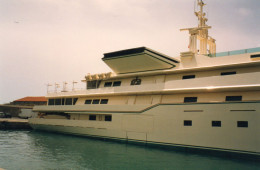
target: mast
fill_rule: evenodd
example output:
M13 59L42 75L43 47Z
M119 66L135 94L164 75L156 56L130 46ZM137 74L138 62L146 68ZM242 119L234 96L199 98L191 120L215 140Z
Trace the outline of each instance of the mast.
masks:
M200 10L195 12L195 14L198 19L198 27L181 29L181 31L188 30L190 35L190 39L189 48L190 52L197 54L199 50L199 54L212 54L216 53L216 48L215 39L214 39L208 35L208 29L212 28L205 23L209 20L206 17L206 13L203 12L203 8L206 4L202 1L204 0L197 0L197 5L199 6ZM197 40L199 40L199 44L200 48L198 51L197 44ZM209 50L208 48L209 46Z

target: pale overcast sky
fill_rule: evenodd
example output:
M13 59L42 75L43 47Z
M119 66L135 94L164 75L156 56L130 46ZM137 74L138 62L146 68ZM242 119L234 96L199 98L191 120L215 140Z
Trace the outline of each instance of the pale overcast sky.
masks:
M143 46L145 46L173 57L178 56L180 52L187 51L188 43L188 33L178 31L182 28L193 27L197 25L197 20L193 13L194 5L194 0L0 0L0 103L6 103L27 96L42 96L46 95L46 83L62 83L64 80L71 84L72 80L81 81L87 73L96 73L109 72L110 70L102 61L103 53ZM214 37L217 41L217 52L256 47L260 45L260 0L204 0L207 5L205 9L208 13L208 25L212 26L209 32L210 36ZM85 84L77 86L80 87Z

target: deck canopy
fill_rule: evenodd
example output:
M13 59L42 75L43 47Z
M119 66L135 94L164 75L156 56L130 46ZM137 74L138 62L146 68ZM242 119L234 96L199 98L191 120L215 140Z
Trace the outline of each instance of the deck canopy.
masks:
M140 48L136 48L119 51L109 53L105 53L103 58L102 59L115 73L119 74L130 73L141 72L158 70L162 70L174 68L179 62L179 61L168 56L155 51L145 47L138 47Z

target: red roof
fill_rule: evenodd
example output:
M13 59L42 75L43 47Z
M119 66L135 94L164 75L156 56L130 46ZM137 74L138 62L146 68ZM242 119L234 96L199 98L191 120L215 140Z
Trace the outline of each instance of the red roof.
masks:
M42 96L33 97L31 96L27 96L29 97L25 97L20 99L15 100L15 102L19 101L18 102L22 101L33 102L47 102L47 101L46 97Z

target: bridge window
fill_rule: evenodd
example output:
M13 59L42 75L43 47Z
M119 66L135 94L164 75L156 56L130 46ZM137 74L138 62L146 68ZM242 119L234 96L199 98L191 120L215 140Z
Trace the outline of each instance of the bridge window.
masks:
M113 87L120 86L121 86L121 81L117 81L113 82Z
M111 87L112 86L112 82L105 82L104 87Z
M91 104L92 102L92 100L85 100L85 104Z

